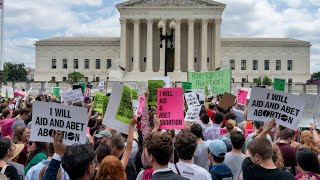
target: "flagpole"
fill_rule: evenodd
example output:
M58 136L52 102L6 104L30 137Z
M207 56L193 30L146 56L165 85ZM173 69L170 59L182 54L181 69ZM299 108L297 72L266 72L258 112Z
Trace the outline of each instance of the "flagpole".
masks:
M4 70L3 69L3 31L4 15L4 0L2 0L1 9L1 44L0 55L1 53L0 57L1 55L0 67L0 71Z

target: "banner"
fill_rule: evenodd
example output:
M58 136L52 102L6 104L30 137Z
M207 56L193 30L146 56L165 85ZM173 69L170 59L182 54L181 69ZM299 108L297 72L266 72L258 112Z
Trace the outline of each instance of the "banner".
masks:
M192 83L188 82L182 82L182 88L184 89L184 93L186 93L186 91L192 89Z
M103 124L122 133L127 134L130 122L133 117L133 108L131 98L131 92L130 88L119 83L114 83L112 89L111 95L110 98L105 114L103 121Z
M96 92L94 98L94 106L93 111L94 111L98 112L103 113L104 107L104 97L106 96L105 94L100 92Z
M240 105L245 105L246 103L248 92L243 90L239 89L237 95L237 103Z
M75 90L67 91L60 94L64 102L69 102L71 101L72 103L81 102L85 99L84 98L82 94L81 89L77 89Z
M201 106L196 106L194 107L189 107L187 112L185 116L185 119L183 120L188 121L196 121L198 120L201 109Z
M187 103L188 108L198 106L200 106L199 99L198 101L197 94L194 92L188 92L190 93L186 93L184 94L186 103Z
M306 101L306 103L304 111L300 120L299 127L310 127L310 124L311 122L316 124L318 129L319 127L320 129L320 96L309 94L305 94L301 93L300 96L304 97Z
M53 95L58 99L60 99L60 87L53 87L52 90Z
M157 114L161 122L159 128L162 129L183 129L184 127L184 114L183 110L184 106L183 99L183 88L160 88L158 89L157 110Z
M1 91L1 95L2 97L6 97L7 93L7 87L3 85Z
M148 83L149 96L148 101L148 105L153 105L153 106L157 105L157 89L159 88L163 88L164 86L164 81L162 80L149 80Z
M99 84L99 88L98 86L99 92L103 92L103 91L105 87L105 82L104 81L100 81Z
M86 131L88 119L87 114L87 109L83 107L70 106L56 103L43 102L39 101L33 102L32 115L32 129L30 137L30 141L49 142L54 142L52 137L54 130L58 130L62 131L63 137L63 144L67 145L80 144L85 144L86 140Z
M163 80L164 84L164 86L162 87L166 88L170 88L171 86L170 81L170 77L168 76L164 76L166 77L154 77L150 80Z
M274 90L285 91L286 80L284 79L282 79L274 78L274 87L273 85L274 89Z
M8 87L8 92L7 90L8 96L8 98L14 98L14 89L12 87Z
M217 95L218 94L223 94L226 92L230 93L231 91L231 69L226 69L224 70L213 71L203 72L188 72L188 81L192 83L192 88L195 89L205 89L206 84L211 86L212 88L213 86L213 94Z
M291 94L279 91L256 87L252 89L251 96L248 106L248 115L247 119L253 120L264 121L268 121L274 118L278 124L294 130L298 129L299 121L303 114L305 107L306 102L304 97Z

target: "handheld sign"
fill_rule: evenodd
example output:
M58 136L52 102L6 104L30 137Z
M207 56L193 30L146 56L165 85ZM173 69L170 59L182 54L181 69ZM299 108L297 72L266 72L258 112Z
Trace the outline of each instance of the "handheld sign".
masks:
M154 77L150 80L162 80L164 82L164 86L162 87L166 88L170 88L170 77L168 76L164 76L166 77Z
M139 108L140 103L139 100L134 99L132 100L133 110L134 114L137 115Z
M212 88L213 86L213 93L216 94L222 94L226 92L230 93L231 91L231 69L227 69L223 70L214 71L202 72L188 72L188 82L192 82L192 88L195 89L205 89L206 84L211 86Z
M132 99L137 100L138 100L138 90L135 89L131 89Z
M14 98L14 91L12 87L8 87L8 98Z
M284 79L282 79L274 78L274 87L273 85L274 89L275 90L284 91L285 89L286 80Z
M245 88L241 87L240 89L244 91L247 91L248 92L247 97L246 99L250 99L252 88Z
M54 130L60 130L63 135L63 143L66 145L81 144L85 144L86 140L87 116L87 109L83 107L70 106L56 103L43 102L39 101L35 101L33 104L32 117L32 129L30 137L30 141L49 142L53 142L53 138Z
M157 102L158 100L157 113L159 118L161 122L159 128L164 129L183 129L184 127L184 120L183 105L184 107L183 100L183 88L159 88L158 91L158 97Z
M226 110L231 107L234 103L236 99L236 96L233 95L229 93L224 93L224 94L221 100L220 101L218 106Z
M248 119L262 121L268 121L274 118L280 125L284 126L293 130L297 129L305 107L306 102L304 97L291 94L279 91L262 88L256 87L252 89L251 98L248 105Z
M185 100L187 104L188 108L198 106L200 106L199 99L198 101L197 94L194 92L188 92L190 93L185 93Z
M139 82L138 83L138 95L140 96L144 96L144 93L147 92L148 88L148 86L146 82L145 81L141 81Z
M60 98L60 87L53 87L52 90L53 95L58 99Z
M85 92L86 86L87 88L87 83L85 82L80 82L79 85L81 86L82 94L86 93Z
M237 103L240 105L245 105L246 103L247 96L248 92L243 90L239 89L237 95Z
M193 89L189 91L194 92L196 93L199 100L200 105L201 104L204 104L205 98L205 93L204 89Z
M201 106L196 106L194 107L189 107L187 112L185 116L185 119L183 120L188 121L197 121L198 118L201 110Z
M99 88L98 86L99 92L103 92L105 85L104 81L100 81L99 84Z
M139 104L140 102L139 106L138 111L136 115L139 117L142 115L142 110L144 106L145 101L145 97L143 96L139 96Z
M67 91L60 94L62 98L65 102L69 102L71 101L72 103L81 102L84 100L84 97L83 97L81 89L77 89L75 90Z
M1 92L1 96L4 97L6 97L7 93L7 87L6 86L2 86Z
M96 92L94 98L94 106L93 111L94 111L98 112L103 113L104 103L104 99L106 95L105 94L100 92Z
M157 105L157 89L159 88L163 88L164 86L164 81L162 80L149 80L148 83L149 96L148 101L148 105L153 105L153 106Z
M192 89L192 83L188 82L182 82L182 88L184 89L184 93L186 93L186 91Z
M209 84L207 87L208 95L208 97L212 97L213 96L213 92L211 86Z
M304 111L299 124L299 127L310 127L310 124L311 122L316 124L318 129L319 127L320 129L320 96L308 94L302 94L301 92L300 96L304 97L306 101L306 103Z

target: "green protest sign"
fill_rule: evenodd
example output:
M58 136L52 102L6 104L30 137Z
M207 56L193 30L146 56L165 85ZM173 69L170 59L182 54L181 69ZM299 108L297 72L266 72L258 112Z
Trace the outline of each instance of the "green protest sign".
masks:
M162 80L149 80L148 83L149 98L148 99L148 105L153 105L153 106L157 105L157 89L159 88L163 88L164 86L164 81Z
M116 116L116 119L126 124L130 124L131 119L134 117L132 104L131 95L131 89L126 86L123 86L123 89L119 106L115 118Z
M109 101L110 97L108 96L104 96L103 101L103 113L102 114L104 115L106 111Z
M285 89L286 80L284 79L282 79L274 78L274 90L284 91Z
M192 83L192 89L205 89L205 85L209 85L214 88L212 90L214 94L223 94L226 92L231 93L231 69L225 69L223 70L214 71L202 72L188 72L188 81Z
M138 100L138 90L136 89L132 89L131 91L132 95L132 99Z
M85 82L79 82L80 87L81 85L82 94L84 94L86 89L87 83Z
M53 95L58 99L60 99L60 87L53 87L52 90Z
M94 111L98 112L103 113L104 97L106 96L105 94L100 92L96 92L94 98L94 106L93 111Z
M182 82L182 88L184 89L184 93L186 93L187 90L192 89L192 83L188 82Z

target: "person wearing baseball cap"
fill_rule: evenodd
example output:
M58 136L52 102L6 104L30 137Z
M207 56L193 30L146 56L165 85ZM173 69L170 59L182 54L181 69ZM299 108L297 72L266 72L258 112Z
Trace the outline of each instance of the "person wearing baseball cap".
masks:
M208 152L208 157L210 161L209 171L213 180L217 180L228 179L232 180L233 176L233 175L230 168L223 163L225 156L225 155L227 152L227 147L225 143L221 140L214 140L212 141L207 141L206 144L208 148L207 150Z
M110 132L111 131L105 130L100 131L97 135L96 133L95 137L97 138L99 143L104 144L108 144L112 135Z

